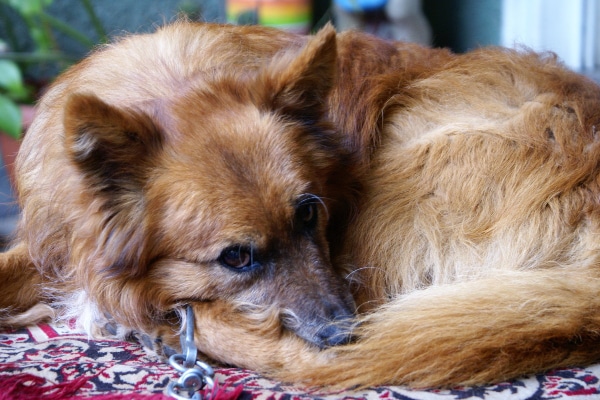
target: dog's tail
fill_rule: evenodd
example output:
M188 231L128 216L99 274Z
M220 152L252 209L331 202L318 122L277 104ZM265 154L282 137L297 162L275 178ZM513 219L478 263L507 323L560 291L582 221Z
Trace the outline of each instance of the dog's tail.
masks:
M41 284L42 280L41 276L31 259L24 244L18 244L6 252L0 254L0 327L21 327L37 321L53 318L53 310L47 305L42 303Z
M352 344L326 350L317 365L305 366L304 370L289 371L293 378L317 386L353 387L386 384L400 384L415 387L450 386L497 382L529 373L569 366L584 366L600 359L600 273L585 268L573 270L559 269L544 269L504 273L497 276L444 286L435 286L400 297L365 317L357 330L358 340Z

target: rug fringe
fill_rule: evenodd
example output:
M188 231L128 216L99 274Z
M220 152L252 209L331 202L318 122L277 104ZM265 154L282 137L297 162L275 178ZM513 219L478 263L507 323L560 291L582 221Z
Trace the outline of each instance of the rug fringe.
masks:
M83 377L71 381L58 383L51 385L43 385L47 382L44 378L29 374L20 374L18 375L0 375L0 400L29 400L33 399L54 400L60 400L71 397L76 392L88 381Z

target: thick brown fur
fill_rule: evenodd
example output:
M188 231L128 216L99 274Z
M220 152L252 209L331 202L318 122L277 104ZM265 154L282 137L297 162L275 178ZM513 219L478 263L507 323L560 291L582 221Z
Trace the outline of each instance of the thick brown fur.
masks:
M405 384L419 387L486 383L561 366L585 365L600 360L600 141L600 87L563 67L553 56L505 49L482 49L462 56L403 43L390 43L359 33L336 34L331 26L308 38L264 28L177 23L149 35L127 37L98 51L58 79L39 104L37 117L25 138L17 162L19 196L23 213L15 247L1 257L3 325L18 325L51 315L50 305L65 317L78 314L81 325L94 334L107 318L129 329L163 337L166 344L177 346L177 311L185 304L193 305L198 350L218 362L251 368L283 380L322 386Z

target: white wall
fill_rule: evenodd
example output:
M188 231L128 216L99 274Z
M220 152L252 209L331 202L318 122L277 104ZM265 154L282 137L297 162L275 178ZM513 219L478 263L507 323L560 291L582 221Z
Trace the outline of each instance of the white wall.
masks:
M511 47L519 44L525 45L537 51L554 51L562 58L566 65L576 70L588 69L600 67L600 20L600 0L504 0L502 7L501 45Z

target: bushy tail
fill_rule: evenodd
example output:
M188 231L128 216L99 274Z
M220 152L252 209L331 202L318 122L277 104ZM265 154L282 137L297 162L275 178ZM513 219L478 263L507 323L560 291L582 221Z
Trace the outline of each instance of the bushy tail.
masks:
M41 285L42 279L37 269L29 257L26 246L18 245L8 251L0 254L0 327L19 327L52 317L53 312L50 307L42 303Z
M290 371L281 378L299 380L311 385L352 387L385 384L404 384L414 387L453 386L496 382L557 367L584 365L600 360L600 277L598 273L585 269L561 270L538 270L504 273L498 276L449 285L432 287L398 298L365 318L357 331L359 339L351 345L328 349L319 365L305 366L294 371Z

